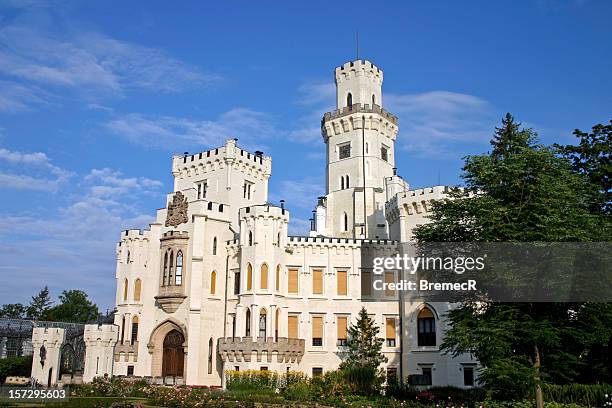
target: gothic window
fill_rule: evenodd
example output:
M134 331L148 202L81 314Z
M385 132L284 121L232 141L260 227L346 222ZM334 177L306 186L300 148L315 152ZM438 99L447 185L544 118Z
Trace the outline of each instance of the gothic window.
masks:
M126 321L125 323L125 314L123 317L122 315L121 333L121 344L125 343L124 342L125 328Z
M250 263L247 266L247 290L252 290L252 273L253 269Z
M211 338L209 339L208 352L208 374L212 374L213 358L213 339Z
M245 337L247 337L251 336L251 314L250 309L247 309L246 313L245 330Z
M234 294L237 295L240 293L240 277L241 275L239 271L236 271L234 277Z
M141 281L140 279L136 279L135 281L134 288L134 301L140 301L141 299Z
M168 284L168 252L166 252L164 256L164 263L163 276L163 280L162 285L164 286Z
M350 143L346 143L341 145L338 147L339 156L339 159L345 159L350 157L351 155L351 147Z
M124 279L123 292L123 301L127 301L128 295L128 278Z
M385 161L388 161L388 147L387 147L383 145L381 147L381 159Z
M279 232L277 236L277 245L280 246L281 242L281 233Z
M183 261L183 255L182 251L178 251L177 253L176 262L176 268L175 283L177 286L182 284Z
M214 295L216 292L216 271L214 271L211 273L210 290L210 294Z
M281 268L280 265L277 265L276 270L275 283L275 287L276 291L279 291L280 289L280 272Z
M217 237L214 237L213 241L212 250L212 255L216 255L217 253Z
M425 306L419 313L417 318L418 340L418 346L436 346L436 338L435 317L431 310Z
M350 176L346 175L346 180L345 185L347 189L350 188L349 177Z
M352 107L353 103L352 96L353 95L349 92L347 96L347 104L346 104L349 108Z
M138 337L138 332L139 320L138 316L134 316L132 320L131 343L129 344L134 345L136 341L137 343Z
M280 311L277 307L275 314L275 341L278 341L279 327Z
M268 266L265 262L261 265L260 276L260 288L263 289L268 289Z
M267 314L265 309L261 309L259 317L259 332L258 337L263 338L265 339L266 337Z
M253 236L252 231L249 231L248 240L248 246L252 246L253 244Z
M127 256L126 263L128 263L129 265L130 261L130 257L131 259L130 254L131 256L129 249L127 252Z
M168 285L172 285L173 284L174 272L174 255L173 251L170 251L169 258L168 277Z
M343 214L343 231L348 231L348 215L345 211Z
M341 176L340 179L340 188L342 191L345 187L344 186L344 176Z

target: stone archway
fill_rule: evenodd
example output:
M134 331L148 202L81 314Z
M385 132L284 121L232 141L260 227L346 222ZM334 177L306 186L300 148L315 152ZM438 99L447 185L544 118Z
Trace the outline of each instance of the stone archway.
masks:
M187 331L185 326L177 322L173 320L167 320L159 325L153 331L147 344L148 350L151 355L151 375L155 377L163 376L165 367L164 364L164 355L166 354L166 359L172 358L174 370L175 372L179 366L182 367L182 377L186 371L187 351ZM165 346L170 346L170 343L165 344L167 336L175 330L181 337L174 335L170 337L169 342L173 344L173 351L168 353L173 353L174 357L167 357L171 355L164 352ZM176 344L180 339L184 340L181 345ZM182 357L182 364L175 360Z

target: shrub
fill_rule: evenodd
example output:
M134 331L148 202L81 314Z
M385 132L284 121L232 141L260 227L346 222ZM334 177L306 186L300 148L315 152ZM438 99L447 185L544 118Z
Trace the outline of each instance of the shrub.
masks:
M70 395L75 396L117 397L143 397L147 396L148 385L144 380L138 381L129 381L116 377L95 377L92 382L85 384L68 386Z
M32 360L32 356L21 356L17 357L11 357L3 359L0 359L0 384L3 383L8 376L22 376L29 377L31 376Z
M543 393L545 401L553 401L559 403L574 403L592 407L597 406L603 407L607 401L606 396L612 395L612 384L571 384L565 385L543 384Z
M228 370L225 372L226 378L226 386L228 390L276 390L280 388L282 384L280 376L277 372L271 371L250 370L240 371Z

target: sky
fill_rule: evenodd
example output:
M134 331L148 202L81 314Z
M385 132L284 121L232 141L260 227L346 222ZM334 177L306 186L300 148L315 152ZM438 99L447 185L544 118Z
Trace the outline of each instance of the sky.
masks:
M587 130L612 118L612 47L611 2L584 0L480 1L418 1L342 2L316 1L223 2L0 0L0 275L0 303L25 302L47 284L55 300L64 289L84 289L101 310L113 307L115 288L115 245L123 228L146 228L172 188L171 154L206 151L235 136L243 149L263 151L274 159L269 194L271 201L285 199L291 214L291 234L305 234L316 197L324 193L325 157L319 122L324 112L335 108L334 68L356 57L356 31L359 35L359 57L375 62L384 72L383 107L399 117L400 126L396 147L397 172L414 188L440 184L461 184L462 157L488 151L491 134L505 112L511 112L525 126L537 131L543 143L574 143L573 129Z

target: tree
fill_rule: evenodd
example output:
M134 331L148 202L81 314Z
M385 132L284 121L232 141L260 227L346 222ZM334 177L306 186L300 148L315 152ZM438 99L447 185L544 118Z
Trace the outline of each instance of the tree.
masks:
M36 320L40 318L47 309L51 306L52 302L49 295L49 291L46 285L38 294L32 297L30 304L27 309L27 318Z
M592 205L595 210L607 214L612 213L612 161L611 157L612 147L612 119L608 125L598 124L592 127L591 133L581 131L577 128L573 134L579 139L579 143L576 147L571 145L565 146L557 146L563 156L567 158L571 161L573 170L578 173L585 175L594 187L593 201Z
M17 303L11 304L4 304L0 309L0 317L20 319L24 317L26 310L23 304Z
M569 159L559 156L557 149L540 145L532 129L523 129L509 113L502 121L502 126L496 129L491 143L492 153L466 157L463 178L467 184L465 189L452 191L450 196L455 199L435 202L432 209L431 223L416 228L415 236L418 242L543 242L610 241L610 221L598 213L592 211L592 185L586 175L575 171ZM481 380L498 395L521 397L532 388L539 408L543 406L541 383L546 380L565 382L575 379L580 370L580 353L568 346L568 334L572 333L574 339L581 339L582 330L576 319L584 305L556 303L500 303L466 300L448 314L450 327L441 348L455 355L468 352L476 356L484 367ZM604 324L612 325L612 314L603 314Z
M368 394L373 392L378 389L384 378L383 371L379 370L379 366L388 361L387 357L382 354L382 347L384 340L378 336L380 329L368 314L366 309L363 306L358 315L356 323L348 328L348 343L347 341L348 353L339 367L345 374L350 383L358 385L355 390Z
M41 320L57 321L81 323L86 323L91 322L97 319L99 315L97 306L90 301L86 293L80 290L66 290L59 296L60 304L49 308L42 313Z

